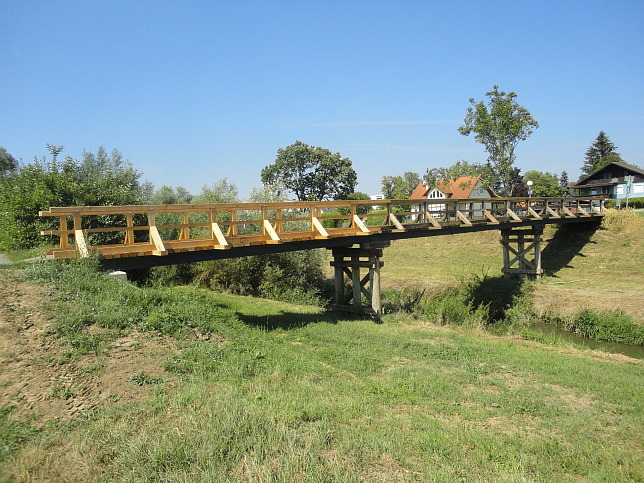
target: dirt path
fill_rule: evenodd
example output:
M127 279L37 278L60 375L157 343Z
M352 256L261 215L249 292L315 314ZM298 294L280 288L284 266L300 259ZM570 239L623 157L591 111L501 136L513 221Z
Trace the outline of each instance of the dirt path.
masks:
M3 265L12 264L11 260L4 254L2 253L0 253L0 265Z
M143 372L155 378L162 378L166 387L173 387L175 377L162 369L162 364L174 350L174 343L162 336L146 333L133 333L115 340L107 351L100 355L93 354L74 359L70 357L69 347L52 335L53 322L49 320L42 308L42 303L50 297L51 289L25 280L19 271L1 270L0 275L0 382L0 408L13 406L12 415L21 418L29 416L40 421L67 419L82 410L102 404L122 404L147 398L154 385L139 386L127 380Z

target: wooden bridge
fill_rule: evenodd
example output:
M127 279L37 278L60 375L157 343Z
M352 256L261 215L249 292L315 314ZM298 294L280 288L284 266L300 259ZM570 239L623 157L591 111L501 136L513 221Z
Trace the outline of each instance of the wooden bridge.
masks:
M540 245L545 224L591 222L603 216L603 201L592 198L504 198L482 199L318 201L307 202L57 207L39 213L41 217L57 217L59 229L42 231L42 235L59 236L59 247L45 251L48 257L58 259L97 256L105 268L125 271L138 268L326 247L334 252L331 265L335 267L336 305L343 306L350 302L353 309L362 311L362 294L366 296L367 310L380 314L380 272L382 251L392 240L487 230L501 230L505 275L541 276ZM352 301L343 300L345 275L352 281ZM369 270L364 278L359 274L362 268Z

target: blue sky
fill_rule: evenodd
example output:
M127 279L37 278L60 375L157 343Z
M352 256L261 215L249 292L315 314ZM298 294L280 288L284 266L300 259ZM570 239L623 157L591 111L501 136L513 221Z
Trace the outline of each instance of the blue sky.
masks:
M638 1L346 1L45 1L3 0L0 4L0 145L25 163L46 154L46 143L66 146L63 153L79 158L83 150L118 148L153 185L184 186L193 193L223 177L237 184L243 197L260 182L260 169L274 161L277 150L298 140L349 156L358 174L358 191L379 193L381 176L450 165L459 160L482 162L487 158L482 146L458 133L471 97L481 101L494 84L518 94L517 101L530 110L541 126L517 148L517 164L524 172L533 168L578 177L586 151L601 129L607 133L626 162L644 166L644 2Z

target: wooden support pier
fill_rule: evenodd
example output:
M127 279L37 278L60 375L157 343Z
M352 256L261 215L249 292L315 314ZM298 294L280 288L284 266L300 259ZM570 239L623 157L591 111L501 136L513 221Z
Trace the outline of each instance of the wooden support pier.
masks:
M385 265L381 258L385 247L389 246L390 242L362 243L359 248L345 247L337 247L332 249L333 259L330 263L334 270L334 282L335 288L334 305L336 309L360 313L366 313L378 317L382 314L382 308L380 286L380 269ZM348 296L345 292L345 274L351 283L351 290ZM362 268L367 269L366 275L362 278L361 273ZM366 307L362 301L362 294L366 300Z
M502 272L505 278L519 277L520 278L540 278L543 273L541 266L541 244L543 232L543 225L537 226L506 229L501 230L501 243L503 247L503 265Z

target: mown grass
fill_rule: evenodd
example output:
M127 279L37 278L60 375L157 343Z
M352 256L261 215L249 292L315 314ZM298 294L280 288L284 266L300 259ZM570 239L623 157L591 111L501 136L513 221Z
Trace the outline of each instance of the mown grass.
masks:
M638 361L596 355L487 335L474 328L456 330L429 324L401 314L388 315L378 324L366 319L342 320L315 307L306 307L244 297L222 296L191 288L141 288L102 276L90 268L71 265L36 268L33 274L58 287L49 308L65 329L56 333L73 346L73 333L84 334L97 325L123 333L131 329L164 331L177 339L177 351L163 364L167 373L179 378L175 386L156 379L149 401L118 406L107 403L82 413L69 422L41 427L39 432L21 436L24 426L11 429L15 441L0 467L6 478L78 481L444 481L464 480L503 481L531 480L548 481L641 481L644 477L641 426L644 405L643 364ZM193 327L216 333L227 340L222 344L197 340L185 328ZM112 316L103 315L104 310L120 311Z

